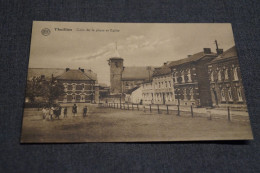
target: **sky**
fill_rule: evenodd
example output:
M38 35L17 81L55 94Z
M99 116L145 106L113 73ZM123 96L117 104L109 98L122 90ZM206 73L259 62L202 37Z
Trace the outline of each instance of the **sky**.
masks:
M124 66L161 66L164 62L177 60L185 58L190 55L200 52L205 48L211 48L212 51L216 52L216 46L213 40L217 40L220 48L226 50L235 45L232 30L231 24L226 23L204 24L195 24L151 23L120 23L66 22L46 22L34 21L33 24L29 64L29 68L67 68L75 69L79 68L90 69L96 73L98 78L98 82L110 85L109 66L107 61L110 57L114 57L117 51L124 60ZM47 27L50 31L48 36L43 35L41 31Z

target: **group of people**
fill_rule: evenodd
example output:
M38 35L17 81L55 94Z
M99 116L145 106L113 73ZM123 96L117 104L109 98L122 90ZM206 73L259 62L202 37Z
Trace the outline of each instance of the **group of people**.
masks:
M63 111L62 111L62 107L59 105L55 106L54 104L53 106L49 107L44 106L42 110L43 115L43 119L52 120L54 117L59 119L61 114L61 112L63 112L63 118L66 118L67 117L68 109L69 108L65 107L64 106ZM73 117L77 117L78 107L75 103L72 108L72 113ZM88 108L86 105L83 109L83 117L86 117L87 116Z

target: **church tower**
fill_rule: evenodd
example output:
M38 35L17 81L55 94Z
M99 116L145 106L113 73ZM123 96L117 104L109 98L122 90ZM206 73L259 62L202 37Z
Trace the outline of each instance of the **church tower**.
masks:
M108 60L108 64L110 67L110 92L113 96L113 94L118 94L122 93L122 74L124 69L123 64L123 60L120 56L116 48L114 55Z

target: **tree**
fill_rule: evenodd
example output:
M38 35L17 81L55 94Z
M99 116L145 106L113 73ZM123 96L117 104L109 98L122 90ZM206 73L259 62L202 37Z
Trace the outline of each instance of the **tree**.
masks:
M48 81L49 80L46 80L44 76L40 76L42 77L33 77L32 80L28 80L27 83L26 95L30 100L31 102L35 102L35 98L37 97L41 97L44 100L50 104L53 104L56 99L57 99L64 94L64 86L54 78L52 76L52 79Z

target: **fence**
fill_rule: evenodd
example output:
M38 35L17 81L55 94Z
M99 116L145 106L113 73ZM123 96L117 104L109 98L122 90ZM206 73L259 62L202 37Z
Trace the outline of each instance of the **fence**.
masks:
M213 118L225 118L229 121L233 120L232 119L230 107L227 107L226 110L222 110L222 114L216 114L212 113L212 109L202 108L197 108L191 105L191 106L170 105L161 105L157 104L149 105L143 105L131 103L102 103L98 106L108 108L125 110L134 111L134 110L139 111L154 113L159 114L164 114L189 117L193 118L196 117L205 117L212 121Z

